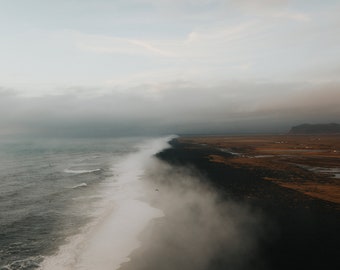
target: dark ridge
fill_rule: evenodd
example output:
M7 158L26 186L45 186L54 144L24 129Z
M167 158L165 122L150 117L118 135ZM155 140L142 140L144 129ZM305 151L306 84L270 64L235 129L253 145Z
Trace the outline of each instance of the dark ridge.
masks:
M313 198L293 190L282 187L261 178L266 172L259 169L254 171L238 168L234 168L221 163L210 162L207 156L219 150L203 145L196 145L180 143L177 139L171 141L172 148L166 150L156 155L161 159L175 166L189 166L193 167L206 176L207 181L221 193L222 199L233 200L249 205L256 211L262 212L268 221L263 229L267 231L268 238L260 242L260 253L269 269L281 270L308 269L340 269L338 256L340 236L338 229L340 224L340 212L337 204ZM223 260L217 269L228 269L228 264L223 265Z
M330 123L328 124L303 124L296 126L292 127L290 131L289 130L289 134L335 134L340 133L340 124L334 123Z

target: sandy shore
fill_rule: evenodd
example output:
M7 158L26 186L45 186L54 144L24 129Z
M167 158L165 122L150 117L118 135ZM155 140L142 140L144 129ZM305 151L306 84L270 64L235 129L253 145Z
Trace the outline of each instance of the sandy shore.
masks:
M284 141L280 138L271 136L262 138L231 138L233 146L224 143L220 144L222 138L179 138L172 142L173 148L161 152L157 157L179 168L196 168L203 177L219 194L224 201L232 201L242 205L247 205L251 213L261 213L261 222L252 225L247 221L236 227L254 227L255 236L260 235L256 240L256 248L249 249L244 253L235 245L235 254L231 257L230 244L228 239L219 242L219 250L214 254L209 254L209 246L204 250L211 261L200 268L199 260L190 263L191 257L185 252L172 252L185 236L173 226L179 211L165 211L165 217L153 221L141 238L142 246L132 254L131 261L122 266L121 270L140 269L174 269L173 265L181 265L175 269L244 269L336 269L340 267L338 257L340 214L336 196L332 195L333 190L330 188L327 196L319 196L314 194L307 194L305 186L300 190L293 185L297 182L302 181L306 175L313 175L305 184L318 182L322 185L336 185L336 180L330 174L316 173L300 166L290 165L291 161L299 160L299 164L319 166L315 161L325 158L322 162L328 167L337 165L338 155L331 146L332 152L328 149L329 145L323 144L326 155L322 156L321 151L314 151L314 155L306 151L290 151L298 154L289 159L285 156L281 159L274 156L279 152L285 152L281 145L296 147L295 143L274 143ZM239 254L243 255L244 264L237 264L231 259ZM229 229L227 224L209 236L219 235L220 231ZM184 227L191 227L193 231L199 224L188 224ZM268 146L268 141L274 141L273 145ZM249 228L239 233L249 232ZM285 187L284 182L292 185ZM262 160L259 164L253 160ZM204 256L201 251L198 256ZM291 148L297 150L303 150L299 148ZM227 218L224 222L228 223Z

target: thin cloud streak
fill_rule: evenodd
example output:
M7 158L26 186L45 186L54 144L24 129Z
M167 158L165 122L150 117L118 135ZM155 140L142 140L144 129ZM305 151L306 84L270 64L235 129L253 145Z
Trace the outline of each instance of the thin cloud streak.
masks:
M171 52L160 49L153 45L149 42L141 40L115 37L94 35L87 35L79 33L75 33L76 45L80 50L87 51L97 53L106 53L113 54L111 53L120 54L132 54L130 55L139 54L153 54L161 56L166 56L170 57L174 55Z

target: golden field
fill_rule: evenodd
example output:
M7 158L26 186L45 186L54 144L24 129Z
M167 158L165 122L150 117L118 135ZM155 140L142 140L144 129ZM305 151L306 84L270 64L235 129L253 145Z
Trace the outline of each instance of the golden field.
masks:
M283 187L295 190L312 197L336 203L340 203L340 135L336 135L267 135L245 136L215 136L193 137L182 137L178 139L180 143L185 143L193 147L196 145L209 147L220 150L220 154L214 153L206 157L212 162L217 162L238 168L244 168L248 170L261 171L262 180L271 181Z

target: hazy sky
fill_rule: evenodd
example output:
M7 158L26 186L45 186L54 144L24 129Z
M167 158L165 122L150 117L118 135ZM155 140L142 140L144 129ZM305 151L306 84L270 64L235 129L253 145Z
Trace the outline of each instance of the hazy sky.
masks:
M340 1L230 0L29 0L0 0L0 134L35 132L56 135L103 135L213 132L266 131L283 131L292 125L305 122L340 122Z

